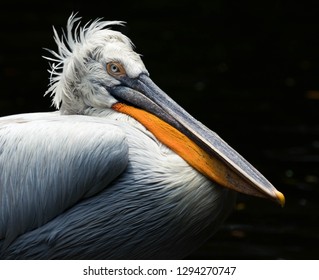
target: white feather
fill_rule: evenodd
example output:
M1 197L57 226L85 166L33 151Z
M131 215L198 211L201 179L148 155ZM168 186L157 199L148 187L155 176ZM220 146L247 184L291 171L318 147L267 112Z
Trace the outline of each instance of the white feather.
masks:
M122 25L121 21L103 21L99 19L80 27L80 18L71 15L61 38L54 28L54 37L58 51L50 51L53 57L48 59L51 64L49 90L45 93L52 95L54 105L61 111L52 113L25 114L0 118L0 258L51 258L83 258L87 259L102 258L182 258L199 246L212 234L227 215L233 200L233 193L213 183L186 163L183 159L160 142L151 132L131 117L110 109L117 100L108 92L108 88L118 85L119 81L106 72L107 63L116 61L122 63L128 77L135 78L142 73L148 73L139 55L134 52L131 41L119 32L107 29L112 25Z
M67 24L66 30L60 38L54 27L54 39L58 47L58 51L48 50L54 57L45 57L50 63L50 80L49 87L45 94L50 94L53 98L53 105L58 109L62 106L62 112L66 114L82 114L84 109L91 107L96 107L109 108L116 100L108 93L106 89L97 85L93 88L95 80L101 81L110 86L115 85L119 82L107 75L105 70L106 64L111 60L120 61L126 66L127 74L131 76L136 76L143 71L147 72L144 65L139 56L132 49L133 45L129 38L119 32L108 29L113 25L123 25L123 21L103 21L99 19L80 27L80 18L71 14Z

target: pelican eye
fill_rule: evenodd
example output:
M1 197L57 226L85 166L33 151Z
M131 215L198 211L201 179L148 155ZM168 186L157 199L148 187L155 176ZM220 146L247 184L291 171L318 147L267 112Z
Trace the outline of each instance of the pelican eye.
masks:
M126 72L122 64L117 62L111 62L106 64L106 69L109 75L114 76L112 77L117 77L121 76L126 75Z

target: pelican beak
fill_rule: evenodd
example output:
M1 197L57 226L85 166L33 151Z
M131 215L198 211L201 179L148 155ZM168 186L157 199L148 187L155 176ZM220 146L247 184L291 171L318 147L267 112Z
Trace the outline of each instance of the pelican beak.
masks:
M285 202L285 196L280 192L257 170L215 133L194 118L175 102L150 79L147 74L142 74L134 79L127 77L120 77L121 85L111 89L111 94L120 101L111 107L115 110L129 115L136 119L155 135L160 141L169 147L178 154L193 167L211 180L224 187L246 194L270 199L278 203L283 206Z

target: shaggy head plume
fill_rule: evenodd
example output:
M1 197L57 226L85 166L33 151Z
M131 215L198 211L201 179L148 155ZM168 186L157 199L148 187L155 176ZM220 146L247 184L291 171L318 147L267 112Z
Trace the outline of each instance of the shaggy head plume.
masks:
M76 17L76 14L72 14L69 18L67 24L66 31L63 30L62 36L60 38L55 28L53 28L54 34L54 39L58 48L57 52L52 50L48 50L54 57L43 57L50 61L50 80L49 87L45 94L50 94L53 98L52 103L59 110L62 103L66 110L68 103L73 102L72 108L76 100L86 100L92 92L96 92L94 85L94 81L90 80L90 73L94 71L96 76L97 66L89 62L96 61L101 61L106 45L113 42L124 44L128 50L133 52L132 49L133 45L129 38L119 32L107 29L112 25L123 25L123 21L103 21L100 19L87 23L82 27L80 27L80 17ZM78 111L80 111L84 105L78 104ZM114 84L114 81L108 81L109 84ZM67 113L81 113L76 111Z

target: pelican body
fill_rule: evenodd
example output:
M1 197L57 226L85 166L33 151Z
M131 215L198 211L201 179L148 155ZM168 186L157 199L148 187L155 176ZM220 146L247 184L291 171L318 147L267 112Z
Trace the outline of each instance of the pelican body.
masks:
M284 197L251 165L216 134L190 115L163 92L151 79L140 57L133 49L131 41L119 32L108 29L109 26L123 23L97 20L79 28L79 19L72 14L61 39L54 29L58 52L52 51L50 84L47 92L52 95L57 112L21 114L0 118L0 258L5 259L177 259L184 258L201 245L213 234L231 211L235 198L235 191L270 199L284 205Z

